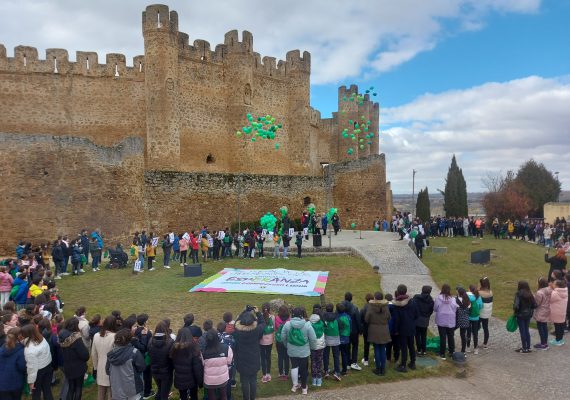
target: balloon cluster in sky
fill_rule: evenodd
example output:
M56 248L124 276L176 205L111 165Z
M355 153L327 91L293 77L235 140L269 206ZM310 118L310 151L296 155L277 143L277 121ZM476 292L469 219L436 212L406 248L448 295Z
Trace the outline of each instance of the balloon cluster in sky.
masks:
M255 142L259 139L275 140L278 130L282 128L282 123L276 123L275 117L269 115L262 116L255 118L252 114L248 113L246 116L250 125L242 127L241 132L240 130L236 131L236 137L241 138L244 134L248 139L251 134L251 142ZM275 148L277 151L280 147L280 143L275 143Z
M347 155L351 155L355 152L353 146L358 146L359 149L364 150L366 144L371 145L374 134L370 129L371 121L367 120L365 116L361 116L359 120L348 120L348 128L343 129L341 134L344 139L350 140L351 146L347 151ZM363 105L365 96L356 92L349 95L351 96L343 96L342 100L347 103L356 102L360 105ZM373 86L368 89L366 89L365 94L372 94L372 96L377 96ZM341 113L345 114L347 110L342 110Z

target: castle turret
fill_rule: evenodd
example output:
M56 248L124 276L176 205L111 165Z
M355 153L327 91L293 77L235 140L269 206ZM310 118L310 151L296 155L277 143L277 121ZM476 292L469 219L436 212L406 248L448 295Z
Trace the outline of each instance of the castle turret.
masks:
M180 133L177 96L178 90L178 14L174 11L170 11L167 5L152 5L147 7L142 16L145 58L146 117L147 131L146 156L147 168L154 169L171 169L178 165L180 158Z

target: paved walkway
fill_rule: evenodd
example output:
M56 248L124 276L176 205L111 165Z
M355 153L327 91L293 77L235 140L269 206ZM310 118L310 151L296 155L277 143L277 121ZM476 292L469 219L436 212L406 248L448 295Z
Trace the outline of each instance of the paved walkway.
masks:
M462 397L468 399L551 398L564 398L567 394L567 382L570 365L570 345L554 348L548 351L535 351L526 355L515 353L514 349L520 346L519 332L511 333L506 332L504 321L493 318L490 321L490 348L486 350L481 349L479 355L468 354L467 373L465 378L443 377L410 380L399 382L360 386L344 389L308 393L311 399L346 399L350 398L362 400L385 397L393 399L449 399ZM338 236L332 238L332 246L349 246L372 266L378 265L384 292L391 294L400 283L407 284L409 294L420 293L422 285L432 285L434 297L440 291L432 278L427 267L418 259L410 248L394 234L381 232L364 232L360 233L351 231L341 231ZM534 345L538 340L537 331L531 330L531 340ZM285 396L278 398L286 399L298 396ZM323 245L328 245L328 239L324 238ZM482 330L478 334L482 343ZM436 330L432 317L432 329ZM460 341L457 334L456 347Z

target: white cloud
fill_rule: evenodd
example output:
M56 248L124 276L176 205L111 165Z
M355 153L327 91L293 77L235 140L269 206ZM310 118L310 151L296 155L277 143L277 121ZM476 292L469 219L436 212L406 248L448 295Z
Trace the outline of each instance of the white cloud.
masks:
M566 77L550 79L533 76L502 83L490 83L464 90L455 90L437 94L427 94L405 105L381 110L381 151L386 154L388 175L395 193L411 192L411 172L414 167L417 171L416 187L428 186L430 191L443 188L452 153L456 154L468 186L468 191L483 191L481 179L487 171L516 170L525 161L531 158L543 163L551 171L559 171L564 190L569 190L570 174L568 168L570 156L570 79Z
M166 2L180 14L179 28L190 35L191 41L197 38L208 40L212 45L222 42L224 33L234 28L251 31L254 35L254 49L264 55L284 58L287 51L298 48L312 52L313 83L329 83L360 75L365 71L376 73L389 70L415 57L418 53L430 50L448 33L445 22L458 22L459 29L466 30L481 29L488 13L534 13L539 9L541 0L364 0L357 1L295 0L270 2L259 0L238 1L226 0L208 2L173 0ZM43 58L45 48L64 48L69 50L71 59L75 59L75 51L98 51L102 61L106 52L121 52L126 54L128 60L142 52L141 13L149 2L100 0L95 2L70 0L37 0L33 1L3 0L0 4L0 43L5 44L10 55L13 47L22 44L38 47Z

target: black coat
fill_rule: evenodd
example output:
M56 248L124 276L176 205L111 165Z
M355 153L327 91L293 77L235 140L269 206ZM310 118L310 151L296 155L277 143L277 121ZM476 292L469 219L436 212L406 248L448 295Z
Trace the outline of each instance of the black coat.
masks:
M413 301L417 309L418 313L417 318L415 322L417 327L428 327L431 314L433 313L434 307L434 302L431 296L427 294L418 294L414 296Z
M393 301L394 306L392 317L394 320L394 333L405 336L415 336L415 322L418 316L418 311L413 301L409 298Z
M172 376L173 370L173 364L170 358L170 352L173 345L173 342L169 335L161 336L154 335L149 343L148 350L150 361L151 372L154 377L161 379L166 379Z
M265 327L265 323L261 313L257 313L257 321L247 325L241 319L245 313L240 316L236 322L234 336L235 342L233 350L236 367L240 374L249 375L255 375L260 369L260 348L259 341L263 335L263 331Z
M560 270L566 269L567 261L562 259L560 259L555 256L549 258L547 253L546 255L545 253L545 262L549 263L550 265L549 271L548 274L548 278L549 282L553 281L552 277L551 276L553 271L556 270Z
M80 332L72 333L65 329L60 332L59 337L63 359L63 367L64 375L69 379L76 379L84 376L87 370L87 362L89 359L89 352L84 344Z
M185 349L174 350L172 357L172 361L174 369L174 387L180 390L184 390L199 386L199 387L203 387L203 365L199 353L197 349L193 351L191 348L183 348Z

